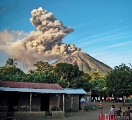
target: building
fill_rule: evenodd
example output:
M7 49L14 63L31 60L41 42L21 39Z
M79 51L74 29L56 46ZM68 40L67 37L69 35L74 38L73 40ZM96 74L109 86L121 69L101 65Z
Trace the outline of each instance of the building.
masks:
M91 94L86 92L84 89L76 89L70 88L66 88L64 89L66 93L65 96L65 111L75 111L82 110L82 107L85 107L87 110L89 106L90 106L91 102ZM84 98L85 100L85 106L83 106L83 104L81 102L81 98Z
M50 111L50 107L51 108L54 106L56 106L60 112L61 111L63 113L62 116L64 116L64 108L60 109L59 104L60 106L60 98L57 96L61 94L63 96L62 101L64 101L64 95L65 91L64 90L60 85L56 84L39 83L23 82L2 81L0 81L0 82L0 110L1 114L0 115L13 112L16 114L14 115L20 114L25 112L25 114L33 112L33 116L34 114L34 112L38 112L40 114L45 117L46 113L47 115L46 111Z
M65 110L66 111L77 111L81 109L82 107L80 101L80 100L83 96L86 100L86 104L87 106L90 102L90 96L82 89L75 89L67 88L63 89L60 85L56 84L42 83L22 82L4 81L0 81L0 116L4 116L3 115L11 117L12 116L13 116L19 120L19 119L21 115L21 120L23 116L29 115L35 119L35 114L36 114L44 118L50 115L52 116L50 117L64 117ZM11 114L13 111L13 115Z

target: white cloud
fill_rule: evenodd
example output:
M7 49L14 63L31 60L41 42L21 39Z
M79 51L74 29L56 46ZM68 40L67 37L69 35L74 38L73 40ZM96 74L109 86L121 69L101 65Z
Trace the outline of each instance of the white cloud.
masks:
M128 41L130 42L127 42L116 44L110 46L106 46L106 48L112 48L122 46L129 44L132 44L132 41Z

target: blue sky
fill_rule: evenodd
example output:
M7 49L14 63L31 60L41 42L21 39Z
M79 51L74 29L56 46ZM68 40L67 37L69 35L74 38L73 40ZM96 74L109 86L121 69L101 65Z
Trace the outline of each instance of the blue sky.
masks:
M113 68L123 63L129 66L129 63L132 63L132 1L130 0L72 0L16 0L0 0L0 48L0 66L4 65L6 60L11 56L2 49L4 43L3 38L9 42L15 42L21 40L21 35L26 36L29 32L37 30L31 23L29 19L31 18L31 11L40 7L47 10L48 12L52 12L56 18L62 22L64 26L69 26L75 30L63 38L63 43L69 44L71 43L80 48L87 53L96 59L108 65ZM6 39L7 35L3 37L3 32L7 32L11 40ZM14 36L16 37L12 37L12 33Z

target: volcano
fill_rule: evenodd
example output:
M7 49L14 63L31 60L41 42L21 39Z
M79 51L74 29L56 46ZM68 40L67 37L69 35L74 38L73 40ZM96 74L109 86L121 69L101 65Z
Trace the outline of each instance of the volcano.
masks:
M112 70L112 68L100 61L94 58L88 54L82 51L79 51L75 52L67 56L63 56L63 57L51 64L54 66L59 63L67 63L75 65L79 65L78 66L80 70L85 72L86 73L90 73L90 72L99 70L100 72L104 74Z

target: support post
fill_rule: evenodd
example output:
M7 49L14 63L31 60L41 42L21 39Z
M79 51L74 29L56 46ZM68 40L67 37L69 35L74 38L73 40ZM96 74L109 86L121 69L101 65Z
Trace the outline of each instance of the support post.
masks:
M60 94L58 94L58 108L60 108Z
M125 100L124 95L122 98L123 105L124 107Z
M63 113L65 109L65 104L64 97L64 93L63 96Z
M30 111L31 111L32 99L32 93L30 93Z
M71 96L71 110L73 107L73 96Z

